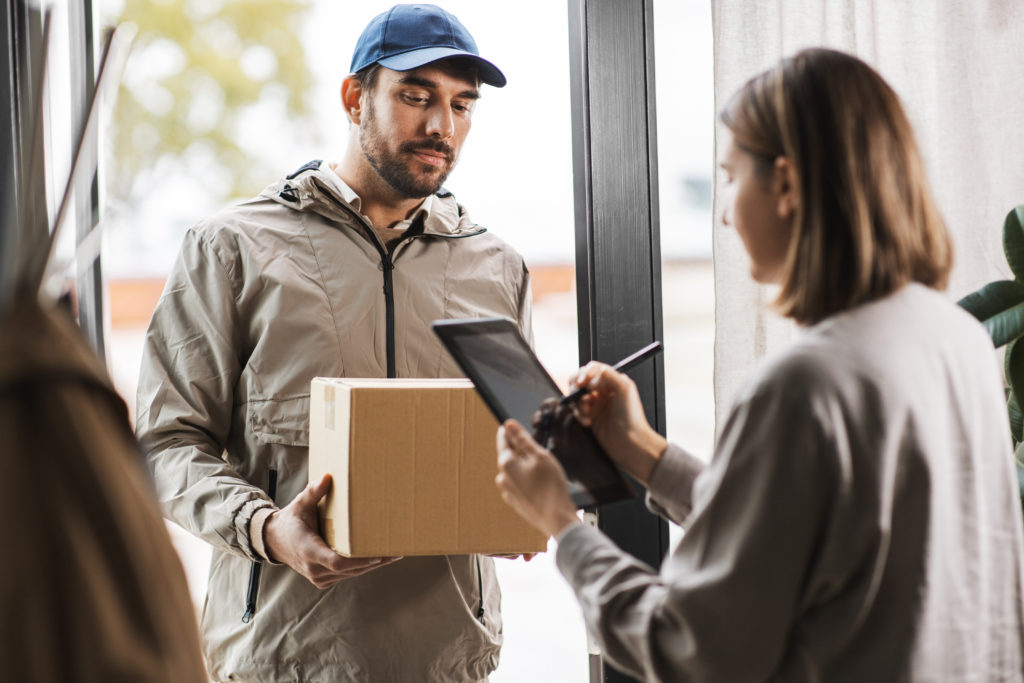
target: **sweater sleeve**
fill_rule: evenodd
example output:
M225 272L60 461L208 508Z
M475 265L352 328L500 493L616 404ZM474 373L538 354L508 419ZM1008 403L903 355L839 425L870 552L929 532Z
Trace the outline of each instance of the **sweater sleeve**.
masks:
M262 490L246 481L222 457L231 423L235 385L241 373L240 327L231 277L215 249L194 230L189 230L146 335L138 389L137 436L153 477L165 516L216 547L254 559L266 559L261 537L255 547L249 535L254 516L259 530L268 513L259 511L273 508L273 503Z
M705 468L705 464L700 460L677 445L669 444L668 448L655 465L651 473L646 501L647 507L653 512L677 524L682 525L693 509L693 487L698 476Z
M694 508L686 534L658 572L626 554L597 530L579 524L562 535L555 560L582 604L585 621L613 665L647 681L725 680L738 682L767 680L778 666L798 610L800 588L814 551L827 509L831 476L819 453L829 448L804 396L783 386L781 392L772 387L737 405L724 428L712 463L692 487ZM686 485L674 493L667 484L671 479L685 482L688 475L675 476L678 453L652 474L652 498L677 517L686 510Z

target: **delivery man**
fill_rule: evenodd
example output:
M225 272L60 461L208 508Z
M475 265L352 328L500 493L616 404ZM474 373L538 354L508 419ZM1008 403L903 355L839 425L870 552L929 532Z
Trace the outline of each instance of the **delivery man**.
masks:
M507 81L497 67L480 57L474 39L455 17L434 5L399 5L373 19L359 38L340 98L351 125L346 151L338 163L310 162L267 188L258 197L210 217L189 230L147 333L139 385L137 430L167 516L214 546L201 630L207 666L214 680L277 681L467 682L484 680L496 668L501 644L500 595L490 557L344 558L334 553L318 535L317 505L330 488L329 478L306 485L310 380L316 376L383 377L455 377L461 374L428 327L438 318L502 316L514 319L530 340L530 280L521 255L473 221L442 184L456 163L468 132L482 83L501 88ZM406 415L387 416L399 425Z

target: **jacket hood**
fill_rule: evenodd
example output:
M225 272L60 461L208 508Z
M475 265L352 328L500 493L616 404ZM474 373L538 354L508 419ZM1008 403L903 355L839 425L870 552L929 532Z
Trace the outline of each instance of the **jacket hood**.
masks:
M347 222L359 214L344 197L352 192L332 169L329 162L315 160L308 163L264 189L259 196L300 212L314 212L334 221ZM469 236L487 232L485 228L474 223L450 191L442 188L434 196L423 224L423 233L451 237Z

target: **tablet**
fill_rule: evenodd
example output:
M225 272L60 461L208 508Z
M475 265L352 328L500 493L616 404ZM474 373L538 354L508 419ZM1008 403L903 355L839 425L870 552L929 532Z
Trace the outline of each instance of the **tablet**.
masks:
M543 366L512 321L504 318L440 320L431 324L433 329L500 423L512 417L529 430L534 416L543 401L562 396L562 392ZM600 446L589 429L585 429L583 453L560 453L557 449L553 451L566 473L572 498L577 507L592 506L632 497L634 493L621 472Z

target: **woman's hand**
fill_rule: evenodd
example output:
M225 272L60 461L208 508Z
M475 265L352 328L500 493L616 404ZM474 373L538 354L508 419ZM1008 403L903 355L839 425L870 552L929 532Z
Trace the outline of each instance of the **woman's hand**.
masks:
M550 452L540 446L516 420L509 420L497 432L497 443L499 472L496 478L496 485L504 501L528 522L549 536L557 536L564 528L579 521L576 515L576 508L568 494L568 482L561 466Z
M606 364L592 361L582 368L572 382L572 388L586 387L590 390L577 403L576 415L584 425L590 426L595 436L610 457L644 485L648 483L652 469L667 447L667 441L651 427L647 421L636 385L629 377L614 370Z

